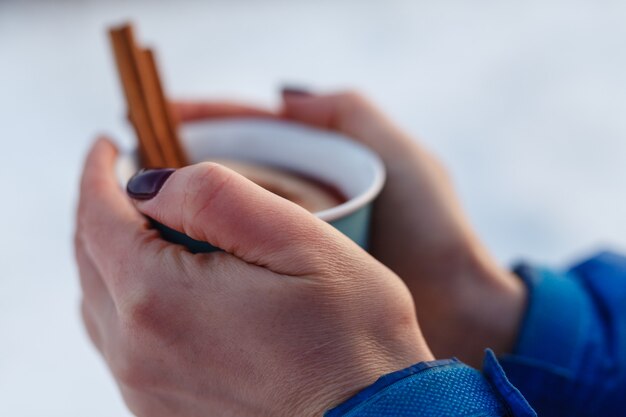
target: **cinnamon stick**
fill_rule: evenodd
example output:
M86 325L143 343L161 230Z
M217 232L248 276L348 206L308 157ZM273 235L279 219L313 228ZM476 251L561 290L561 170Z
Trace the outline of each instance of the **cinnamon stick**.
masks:
M158 73L154 56L151 50L139 48L135 40L132 28L129 24L109 30L118 70L122 83L128 107L129 116L137 134L142 165L146 168L171 167L176 168L186 165L186 158L177 133L177 126L169 108Z
M161 81L159 76L153 51L149 49L143 49L139 51L140 57L138 64L140 73L140 79L146 100L149 113L161 152L168 167L178 168L186 165L186 157L180 143L175 123L169 107L164 95Z
M142 92L140 88L139 74L135 62L134 53L135 55L132 31L130 26L126 25L119 28L111 29L110 36L116 62L128 106L128 110L131 121L134 127L138 138L140 155L144 167L151 168L164 166L164 159L156 143L155 137Z

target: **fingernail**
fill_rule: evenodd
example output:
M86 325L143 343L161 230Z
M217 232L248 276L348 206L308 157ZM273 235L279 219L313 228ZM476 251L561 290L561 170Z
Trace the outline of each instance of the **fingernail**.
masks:
M308 89L299 87L291 86L285 86L281 88L282 95L287 96L309 97L312 97L314 94L309 91Z
M166 169L143 169L136 173L127 183L127 192L130 197L139 200L149 200L156 196L166 181L175 171L175 169L168 168Z

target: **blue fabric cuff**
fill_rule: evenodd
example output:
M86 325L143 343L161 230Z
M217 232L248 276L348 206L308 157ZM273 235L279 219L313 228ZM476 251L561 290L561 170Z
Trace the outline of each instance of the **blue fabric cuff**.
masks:
M485 375L474 369L467 366L455 359L422 362L405 369L380 377L377 381L342 404L326 413L324 417L382 417L386 416L401 417L407 416L438 417L447 415L454 416L501 416L532 417L537 416L522 396L508 381L492 352L488 350L485 360Z
M524 264L515 268L515 272L524 282L528 289L528 301L527 308L513 353L499 358L509 374L508 365L512 363L532 365L536 368L547 367L554 373L561 374L565 377L570 377L581 360L579 342L588 320L589 300L583 288L571 274L559 274L551 270L531 267Z
M623 414L624 387L626 387L626 293L626 258L609 252L599 254L564 273L525 265L518 266L515 271L527 286L529 297L527 308L513 352L498 359L509 378L537 410L542 415L590 416Z

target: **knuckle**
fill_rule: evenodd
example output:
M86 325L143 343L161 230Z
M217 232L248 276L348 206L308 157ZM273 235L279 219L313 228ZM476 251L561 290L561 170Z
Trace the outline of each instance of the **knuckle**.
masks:
M147 366L144 365L142 358L138 357L139 355L128 352L124 352L119 354L115 361L115 363L111 368L116 380L122 385L137 391L147 391L154 387L156 381L151 376Z
M109 354L108 361L112 372L118 382L124 386L139 391L147 392L159 386L161 381L158 377L161 370L159 356L162 351L151 342L155 340L140 329L136 322L131 324L128 319L121 319L121 329L116 343L114 352ZM133 312L135 320L145 320L148 316L154 319L153 310L149 309L135 309Z
M350 89L348 90L344 90L344 91L340 93L344 100L349 101L358 102L362 100L363 100L362 94L359 91Z
M144 337L157 338L163 340L169 339L181 331L182 326L179 315L182 314L179 298L174 290L169 291L151 281L144 275L143 280L147 282L135 286L127 295L125 300L118 307L120 319L129 339L139 339Z
M216 202L220 200L220 195L226 185L232 177L227 169L219 164L207 162L202 164L203 169L191 176L186 184L182 206L182 223L183 231L188 234L192 234L197 236L201 232L198 228L198 223L196 219L210 214L213 210Z
M352 108L365 106L368 100L359 92L355 90L345 90L339 94L340 101L342 102L345 107Z
M180 416L181 412L180 401L172 398L162 390L150 391L139 389L139 390L129 387L121 386L121 393L124 401L132 414L137 417L163 417ZM215 413L209 413L211 416Z
M134 416L139 417L152 417L165 415L161 405L152 396L148 396L147 394L140 391L138 392L133 392L133 395L128 393L133 389L129 387L122 387L122 395L127 406Z
M351 131L357 130L355 126L351 126L351 121L358 121L358 125L362 123L361 117L370 114L373 108L367 99L359 92L352 90L347 90L338 94L336 105L336 109L339 120L338 119L337 124Z
M121 319L131 331L131 336L140 332L153 329L158 328L160 322L163 315L160 306L161 303L158 294L152 288L145 286L140 288L136 288L133 293L120 308L120 313Z

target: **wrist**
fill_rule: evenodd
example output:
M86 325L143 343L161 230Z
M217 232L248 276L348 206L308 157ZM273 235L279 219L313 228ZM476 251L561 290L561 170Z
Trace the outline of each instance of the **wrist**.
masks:
M293 410L289 415L318 416L344 402L365 388L370 386L383 376L406 368L415 364L434 361L434 357L416 325L413 331L403 332L402 340L389 340L383 345L373 340L364 340L353 347L354 351L361 351L359 358L355 358L351 361L347 360L337 363L336 358L327 371L321 373L322 377L310 382L307 390L301 390L299 394L311 399Z
M497 264L480 244L473 244L463 264L465 268L454 272L454 290L449 293L449 301L444 322L448 324L446 331L446 349L455 349L454 353L449 351L447 356L456 356L472 366L477 366L481 363L485 348L491 348L497 355L512 351L515 343L526 305L526 289L522 282L511 273Z

